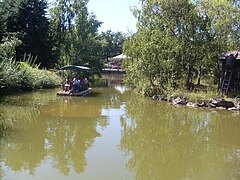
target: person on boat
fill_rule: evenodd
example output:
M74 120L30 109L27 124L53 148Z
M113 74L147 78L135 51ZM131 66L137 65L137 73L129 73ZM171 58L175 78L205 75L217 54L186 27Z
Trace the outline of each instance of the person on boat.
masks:
M87 78L85 76L84 81L85 89L87 89L89 85L88 82Z
M85 85L83 76L82 78L81 76L79 81L80 87L81 92L82 91L85 90Z
M70 91L70 83L68 79L66 79L64 86L64 91L66 92Z
M80 86L78 81L75 77L73 80L72 88L70 92L71 93L79 92L80 88Z

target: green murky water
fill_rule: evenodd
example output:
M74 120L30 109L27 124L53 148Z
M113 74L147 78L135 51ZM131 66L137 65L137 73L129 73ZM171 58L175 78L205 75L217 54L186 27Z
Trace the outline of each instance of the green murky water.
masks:
M181 107L176 107L166 103L153 101L149 99L140 97L133 93L124 91L123 85L113 85L111 80L104 83L112 86L107 88L93 88L93 92L88 97L56 97L57 90L47 90L12 96L2 99L0 105L0 118L13 123L15 128L7 132L0 139L0 177L5 180L15 179L19 180L38 179L54 180L65 179L102 180L134 179L141 180L176 179L240 179L240 115L232 112L196 109Z

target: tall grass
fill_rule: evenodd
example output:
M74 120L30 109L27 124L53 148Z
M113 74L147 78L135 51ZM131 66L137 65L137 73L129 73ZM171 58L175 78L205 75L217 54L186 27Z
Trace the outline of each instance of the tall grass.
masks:
M16 51L15 50L17 45L20 43L19 40L13 37L14 38L4 38L3 43L0 44L0 95L4 95L9 94L16 92L36 89L43 88L49 88L58 86L60 83L60 78L53 72L48 71L39 69L39 65L35 64L35 59L31 55L25 56L22 61L16 61L15 58Z
M17 61L10 59L12 60L4 61L0 62L0 94L3 95L10 94L16 92L30 90L44 88L50 88L58 86L60 83L60 78L53 72L45 70L38 69L38 68L33 66L27 61L19 62L15 62Z

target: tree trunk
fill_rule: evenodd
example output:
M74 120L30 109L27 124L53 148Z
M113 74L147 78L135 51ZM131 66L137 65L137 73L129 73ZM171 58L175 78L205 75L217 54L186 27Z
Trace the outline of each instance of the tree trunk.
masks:
M198 81L197 85L200 85L201 81L202 72L202 68L203 67L199 66L198 77Z
M191 87L192 81L191 83L192 77L192 66L190 65L188 65L187 79L186 82L186 89L189 90L190 90L192 86Z

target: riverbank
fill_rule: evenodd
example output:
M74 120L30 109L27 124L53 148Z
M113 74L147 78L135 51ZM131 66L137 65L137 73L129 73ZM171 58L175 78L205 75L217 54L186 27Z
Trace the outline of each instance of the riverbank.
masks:
M19 62L12 60L11 60L7 62L3 60L0 64L0 96L2 96L16 93L21 92L28 91L36 89L50 88L54 88L60 85L61 80L59 76L54 72L42 69L40 69L35 65L31 65L31 63L25 62Z
M229 110L234 111L240 111L240 98L234 98L222 97L218 94L214 93L198 92L186 92L182 93L173 93L168 97L160 95L153 95L152 98L153 100L162 101L166 101L173 104L174 105L184 105L188 107L197 108L212 108Z

